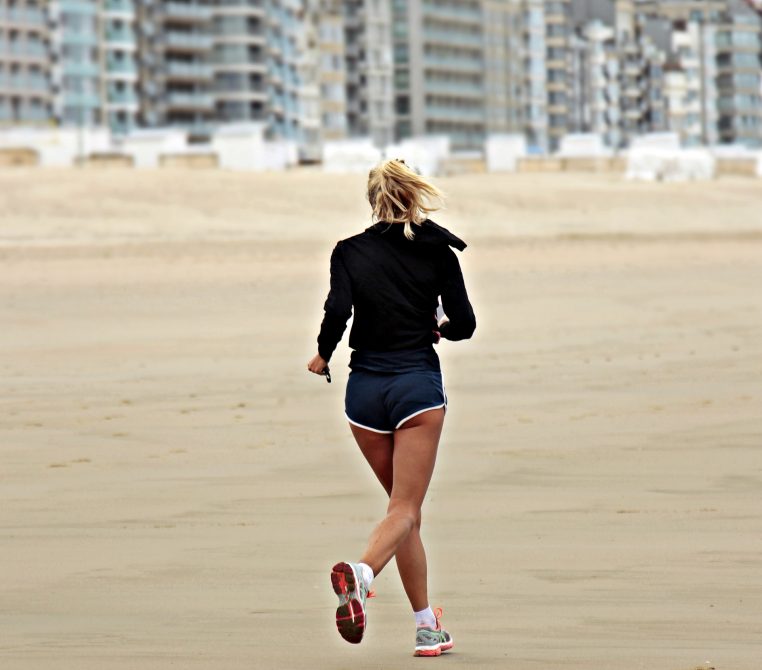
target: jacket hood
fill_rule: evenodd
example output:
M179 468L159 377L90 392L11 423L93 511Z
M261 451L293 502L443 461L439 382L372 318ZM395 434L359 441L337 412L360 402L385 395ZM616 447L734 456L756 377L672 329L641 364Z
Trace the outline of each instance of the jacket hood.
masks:
M462 251L467 247L466 243L447 229L431 220L426 218L421 225L414 227L415 235L415 241L422 244L441 245L448 245ZM403 224L391 224L385 221L381 221L365 229L369 231L382 234L388 230L396 228L403 229Z

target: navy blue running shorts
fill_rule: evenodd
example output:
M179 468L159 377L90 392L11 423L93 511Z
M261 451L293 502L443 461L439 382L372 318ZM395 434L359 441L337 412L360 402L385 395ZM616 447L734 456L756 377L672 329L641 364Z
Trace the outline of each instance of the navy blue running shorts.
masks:
M399 428L409 419L429 409L446 408L447 402L441 371L423 370L393 373L377 372L361 369L351 370L348 378L345 397L345 415L351 424L379 433L390 433Z

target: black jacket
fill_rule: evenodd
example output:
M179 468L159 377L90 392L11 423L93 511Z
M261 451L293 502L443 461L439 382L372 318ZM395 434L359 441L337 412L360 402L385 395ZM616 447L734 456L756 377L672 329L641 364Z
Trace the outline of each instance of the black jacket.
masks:
M462 251L467 245L446 229L428 219L420 226L413 225L415 237L412 241L404 237L404 224L380 222L355 235L337 243L330 257L330 290L324 305L325 313L318 337L318 353L328 362L341 338L354 306L354 318L348 345L355 350L390 351L430 346L436 339L433 331L438 330L443 338L457 340L470 338L476 327L474 312L468 298L458 260L451 246ZM436 310L439 296L449 322L437 328Z

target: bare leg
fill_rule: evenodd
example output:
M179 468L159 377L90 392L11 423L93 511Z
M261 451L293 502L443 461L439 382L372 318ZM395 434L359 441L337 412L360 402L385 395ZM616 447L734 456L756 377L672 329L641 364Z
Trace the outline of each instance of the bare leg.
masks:
M419 512L417 522L412 530L397 548L395 558L402 583L414 611L419 611L428 607L427 584L427 567L425 551L420 534L421 517ZM393 463L394 439L391 434L381 434L366 430L350 424L350 428L363 454L388 495L391 495L393 480Z
M400 573L403 578L406 591L414 608L422 609L427 606L425 563L425 556L418 531L421 506L433 472L437 448L444 417L444 409L438 409L425 412L411 419L394 433L394 447L392 453L392 484L387 515L372 533L361 561L370 565L375 574L379 573L406 540L410 539L410 544L400 557L403 565Z

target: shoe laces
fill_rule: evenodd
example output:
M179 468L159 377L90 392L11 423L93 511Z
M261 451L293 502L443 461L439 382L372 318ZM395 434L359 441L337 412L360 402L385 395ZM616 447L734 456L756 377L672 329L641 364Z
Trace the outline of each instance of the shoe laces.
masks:
M433 608L434 615L436 620L436 630L441 630L440 620L443 614L443 609L440 607L435 607L437 608Z

